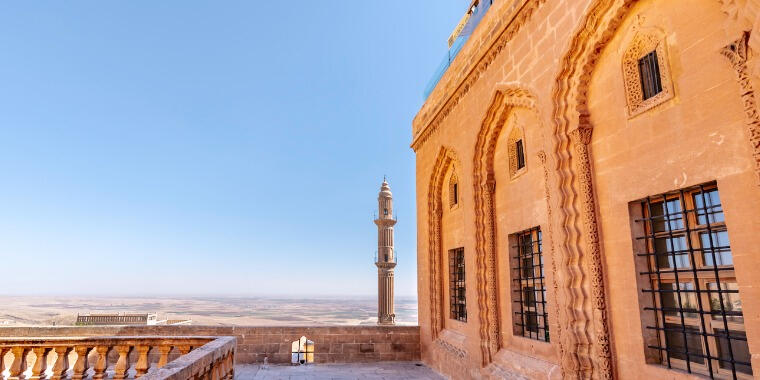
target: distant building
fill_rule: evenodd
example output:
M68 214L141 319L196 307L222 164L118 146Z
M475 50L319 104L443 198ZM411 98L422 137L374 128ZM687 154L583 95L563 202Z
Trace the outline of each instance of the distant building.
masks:
M378 198L378 202L379 214L378 218L374 221L378 228L378 249L375 264L378 269L378 325L395 325L394 296L394 269L396 265L393 236L393 226L397 223L393 217L392 194L386 180L384 178Z
M119 313L117 314L78 314L77 317L76 325L81 326L116 325L186 325L191 324L192 320L181 320L177 319L165 320L158 320L157 314L153 313L137 314L127 314Z

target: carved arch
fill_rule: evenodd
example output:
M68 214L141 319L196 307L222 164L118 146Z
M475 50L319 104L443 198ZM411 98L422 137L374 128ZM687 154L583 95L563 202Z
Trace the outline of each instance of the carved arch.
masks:
M480 328L480 337L483 365L488 365L501 347L500 331L499 296L496 261L494 203L493 196L495 191L494 168L494 154L497 140L512 110L516 108L524 108L536 112L536 98L527 90L515 86L499 85L480 128L475 148L473 177L476 245L477 287Z
M569 377L610 379L614 377L610 339L610 330L607 316L602 254L598 238L598 229L588 145L591 139L591 129L587 104L588 86L597 61L604 48L614 35L636 0L594 0L570 41L569 48L560 62L560 69L552 96L554 105L553 116L554 121L553 142L558 182L558 219L563 224L558 230L557 256L563 259L558 266L562 285L564 314L568 316L561 327L565 332L563 345L570 349L563 350L561 358L563 373ZM591 284L591 291L588 296L582 287L585 280ZM581 240L585 240L586 246L579 250Z
M431 329L433 340L437 339L444 326L445 317L444 313L443 286L443 253L441 233L442 227L442 219L444 203L442 197L445 177L449 171L456 173L456 168L462 166L456 154L452 149L442 146L435 161L428 188L428 248L430 280Z
M597 62L605 47L615 35L623 21L638 0L594 0L570 41L568 50L563 57L553 93L554 151L559 191L558 210L562 227L558 235L558 256L565 258L559 267L563 281L565 311L569 317L563 327L566 332L566 347L575 347L562 353L563 372L574 377L590 377L611 378L615 375L610 344L610 330L607 318L602 254L599 242L596 203L592 180L589 145L593 128L589 121L588 100L588 86ZM744 46L755 44L760 47L758 37L745 32L733 43L722 50L736 68L746 108L748 128L756 162L756 171L760 175L760 124L752 87L748 78L747 59L735 59ZM760 4L759 0L719 0L727 17L727 32L733 27L746 31L760 24L754 5ZM580 285L584 282L587 270L592 292L588 298ZM585 255L589 270L584 269L580 258ZM586 243L585 249L577 249L583 237Z

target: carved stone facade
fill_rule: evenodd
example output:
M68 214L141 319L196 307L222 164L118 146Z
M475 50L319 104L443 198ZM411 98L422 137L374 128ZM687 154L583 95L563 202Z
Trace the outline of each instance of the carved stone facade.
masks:
M689 378L689 374L672 369L645 356L642 292L634 262L630 206L636 199L717 180L731 239L752 367L760 368L760 281L752 272L760 263L760 192L760 119L754 91L760 80L755 71L759 31L760 0L591 0L569 1L516 0L495 2L414 120L412 147L417 155L419 288L422 358L427 364L453 377L596 378ZM548 342L536 341L513 333L515 305L511 295L509 263L515 249L507 239L512 233L541 226L546 273L545 295L548 313ZM447 312L445 251L464 246L466 266L468 322L451 321ZM644 101L637 60L656 50L663 91ZM516 171L514 142L523 140L527 166ZM458 185L458 206L454 209L445 206L450 200L452 177Z

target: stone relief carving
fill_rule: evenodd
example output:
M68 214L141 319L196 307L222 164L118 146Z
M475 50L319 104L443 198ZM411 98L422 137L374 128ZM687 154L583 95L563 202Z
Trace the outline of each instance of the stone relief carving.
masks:
M443 251L441 238L443 202L442 197L443 182L446 175L449 171L455 171L455 167L461 167L455 153L449 148L441 147L432 173L428 190L428 247L430 282L431 328L433 339L437 339L444 327L443 282Z
M588 261L588 270L590 275L592 302L594 308L593 313L595 329L597 356L596 361L603 378L612 378L612 356L610 347L609 328L607 317L605 285L603 270L603 261L599 238L594 189L589 147L591 141L592 129L582 117L581 125L570 133L570 137L575 149L577 170L582 204L582 218L586 233Z
M635 0L596 0L591 4L571 40L567 53L563 56L553 95L554 113L554 154L558 176L557 219L562 220L565 227L558 232L557 257L562 259L559 269L561 276L560 286L564 294L563 308L567 317L562 323L564 346L573 348L563 350L561 356L563 374L570 378L593 378L612 379L615 373L611 358L610 333L606 310L602 254L598 241L598 231L592 182L588 143L591 136L591 126L588 122L587 97L590 78L599 56L628 13ZM582 236L586 238L586 248L577 247L577 243ZM585 286L587 276L590 284L590 301ZM576 197L580 197L581 210L576 208ZM588 299L592 308L586 307Z
M634 117L674 97L674 88L670 71L665 34L655 30L645 31L639 29L623 55L622 67L628 107L629 117ZM652 51L656 51L662 88L661 92L654 96L644 100L640 76L639 60Z
M747 32L751 32L757 30L760 25L760 0L718 0L721 6L721 11L727 16L724 23L724 30L728 36L737 36ZM749 33L746 41L748 48L754 52L760 52L760 33ZM747 69L751 75L760 76L760 60L750 56L747 61Z
M563 259L558 256L560 252L554 249L552 218L552 212L551 189L549 181L549 170L546 153L541 149L537 154L543 168L545 196L547 211L547 219L549 222L546 227L546 232L549 237L549 251L552 253L550 270L552 275L552 285L553 291L552 296L554 300L552 310L555 320L559 321L561 317L559 307L559 302L557 298L560 293L558 276L559 276L556 263ZM561 343L558 345L560 357L562 357L564 352L564 347L562 343L562 324L557 322L556 327L550 326L556 330L552 335ZM565 378L564 370L561 366L562 377Z
M730 62L736 73L740 89L746 120L747 128L755 166L755 171L758 178L758 184L760 184L760 114L758 111L754 90L747 65L748 57L748 50L747 45L748 33L743 32L739 38L722 49L721 52Z
M495 223L493 199L496 184L494 178L493 168L494 152L497 139L513 109L519 106L536 112L535 97L528 91L520 88L500 86L497 91L481 126L475 147L473 180L475 199L475 219L477 284L482 358L484 366L491 362L501 346L500 333L499 294L497 273L495 241Z
M461 360L465 359L467 355L466 351L458 347L457 347L443 339L438 339L434 342L439 346L445 351L452 356L456 358Z

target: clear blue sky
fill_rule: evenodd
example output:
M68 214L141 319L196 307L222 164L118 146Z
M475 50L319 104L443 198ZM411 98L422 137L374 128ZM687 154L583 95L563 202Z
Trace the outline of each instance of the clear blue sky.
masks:
M0 260L3 294L375 295L376 291L376 228L371 219L383 174L388 174L399 219L395 235L399 259L396 278L397 295L416 295L416 237L414 155L409 147L412 119L423 102L422 91L446 50L448 37L470 0L145 1L18 1L5 3L0 14Z

